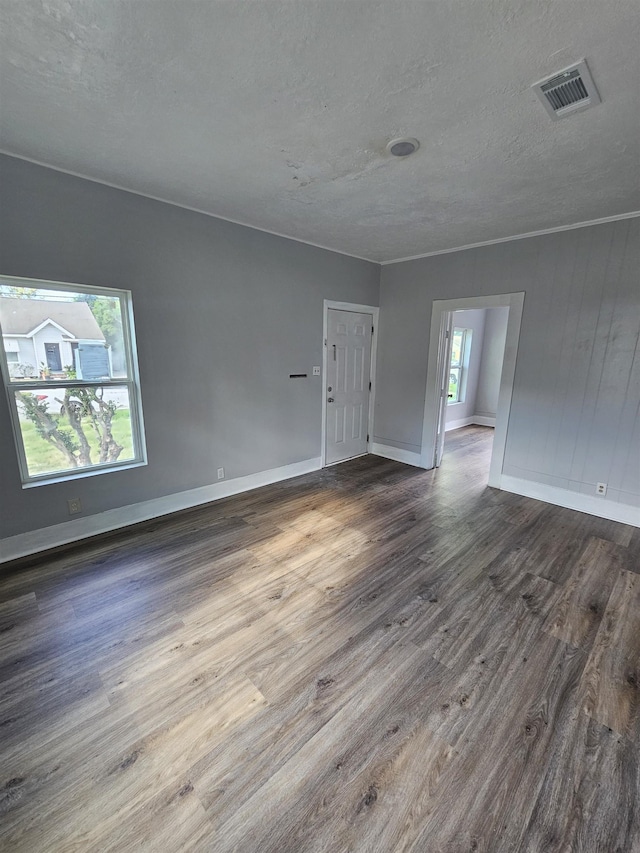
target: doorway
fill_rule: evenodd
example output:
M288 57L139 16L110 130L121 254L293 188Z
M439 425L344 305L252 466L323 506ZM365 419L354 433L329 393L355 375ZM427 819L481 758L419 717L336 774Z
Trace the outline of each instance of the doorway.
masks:
M369 451L370 429L373 408L376 331L378 311L377 307L344 303L336 303L325 300L324 321L324 343L322 433L322 466L335 464L365 454Z
M502 474L520 328L525 293L518 293L435 301L433 304L423 427L421 466L427 468L439 467L442 459L446 430L448 396L452 382L451 364L456 312L490 308L508 308L508 314L497 398L495 418L495 431L490 463L488 485L499 488ZM459 378L465 363L461 357Z
M459 309L451 313L451 348L446 388L443 439L443 459L450 460L466 453L467 463L476 469L476 476L486 481L490 464L505 346L509 307L502 306L490 308Z

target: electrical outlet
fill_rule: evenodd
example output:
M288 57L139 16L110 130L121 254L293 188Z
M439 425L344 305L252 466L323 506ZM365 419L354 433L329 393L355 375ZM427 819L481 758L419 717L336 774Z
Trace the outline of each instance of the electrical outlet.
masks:
M220 481L220 479L224 479L225 475L224 469L225 468L221 467L217 469L217 477Z
M81 502L80 498L76 498L67 500L68 506L68 511L70 515L76 514L82 512Z
M312 375L315 376L320 376L321 374L321 370L320 366L313 366L312 371Z
M596 494L601 495L606 495L607 489L607 484L605 483L597 483L596 488Z

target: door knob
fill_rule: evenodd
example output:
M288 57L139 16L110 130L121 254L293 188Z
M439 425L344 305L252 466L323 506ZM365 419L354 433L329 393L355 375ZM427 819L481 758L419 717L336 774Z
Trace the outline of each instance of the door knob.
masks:
M333 397L329 397L327 401L327 402L331 403L334 402L334 398Z

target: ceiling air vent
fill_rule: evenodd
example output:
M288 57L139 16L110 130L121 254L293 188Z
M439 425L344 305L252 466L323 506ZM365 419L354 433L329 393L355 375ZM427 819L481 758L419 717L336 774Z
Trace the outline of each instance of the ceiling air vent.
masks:
M532 87L542 102L552 119L556 120L577 111L586 109L600 102L600 98L594 84L585 61L584 60L536 83Z

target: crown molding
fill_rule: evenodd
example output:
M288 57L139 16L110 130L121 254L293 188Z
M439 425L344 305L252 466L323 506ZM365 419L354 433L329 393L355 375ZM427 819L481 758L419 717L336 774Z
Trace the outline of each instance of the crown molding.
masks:
M577 223L529 232L496 239L458 246L385 261L377 262L382 266L406 262L446 254L508 242L540 236L548 235L561 232L635 218L640 216L640 211L632 211L630 212Z
M545 229L459 246L393 259L381 261L353 254L348 252L272 230L253 225L243 221L221 216L202 209L122 186L118 184L66 169L0 148L0 155L24 161L38 166L161 203L166 204L263 233L351 258L382 266L400 263L477 248L534 237L541 236L628 219L639 217L640 211L636 211Z
M121 185L84 174L52 165L38 160L11 152L0 148L0 154L64 174L158 202L169 205L253 230L351 258L379 265L378 261L333 248L317 243L258 226L239 220L218 215L205 210L140 191L125 187Z

